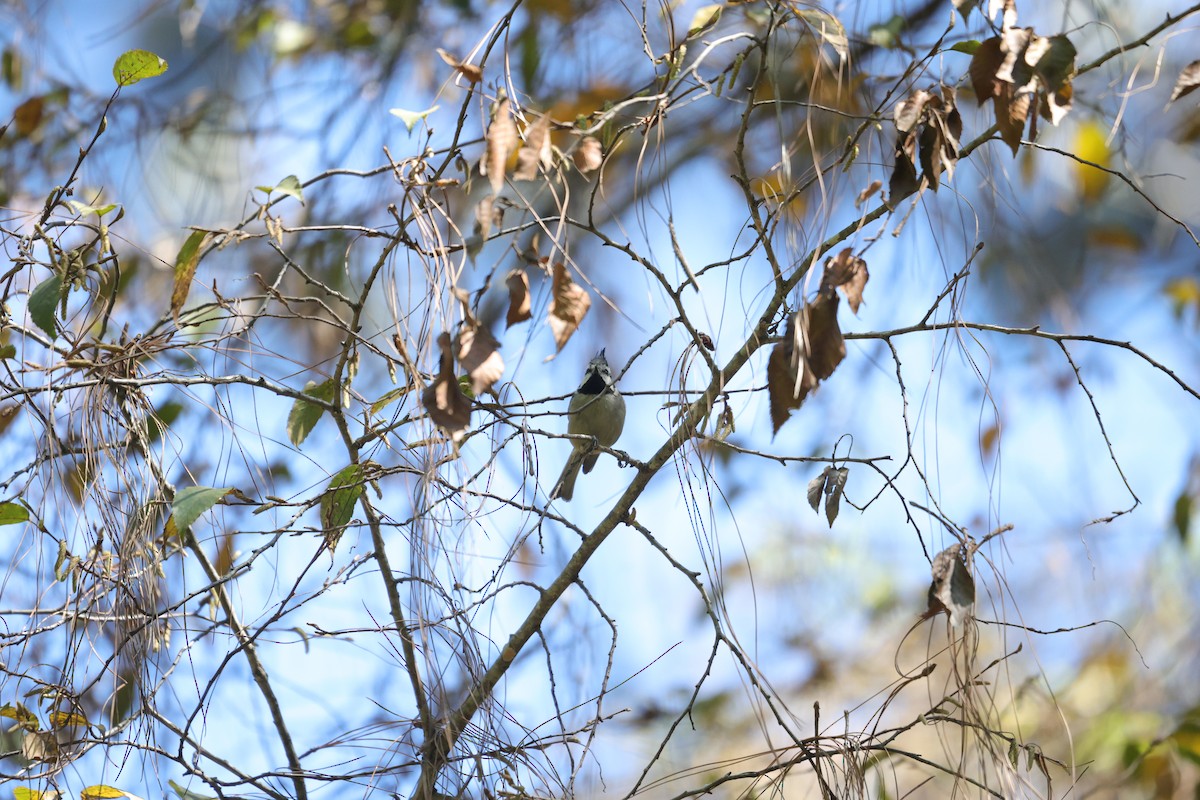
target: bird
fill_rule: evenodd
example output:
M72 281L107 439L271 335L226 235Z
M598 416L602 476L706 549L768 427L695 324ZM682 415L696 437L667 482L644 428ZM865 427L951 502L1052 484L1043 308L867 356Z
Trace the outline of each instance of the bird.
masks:
M595 446L612 447L622 433L626 414L625 401L615 385L613 374L603 349L588 364L582 382L570 400L568 411L568 433L592 438L571 439L572 450L551 494L551 499L559 497L568 502L573 496L575 483L581 468L584 473L590 473L601 454Z

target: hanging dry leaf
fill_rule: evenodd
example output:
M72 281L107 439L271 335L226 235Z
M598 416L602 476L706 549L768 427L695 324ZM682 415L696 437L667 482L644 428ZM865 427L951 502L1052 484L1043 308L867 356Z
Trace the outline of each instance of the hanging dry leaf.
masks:
M1046 37L1037 35L1032 28L1015 28L1015 11L1010 22L1009 9L1005 7L1005 25L1000 36L992 37L982 42L973 55L968 72L979 104L992 99L997 124L1003 140L1016 154L1026 122L1030 125L1030 140L1036 137L1036 110L1056 126L1070 110L1073 91L1069 80L1074 75L1076 49L1067 37L1061 35Z
M773 434L777 432L787 420L792 410L798 409L812 386L804 384L794 364L795 316L789 322L783 339L773 347L767 364L768 395Z
M527 273L522 269L514 269L509 272L505 282L509 293L509 306L506 319L506 329L514 324L525 321L531 318L531 305L529 279Z
M837 321L837 310L839 299L836 293L821 294L811 303L807 304L798 316L799 333L803 333L803 346L796 354L797 365L803 364L813 374L813 387L830 376L846 355L845 343Z
M479 83L482 79L482 69L478 66L461 61L447 51L441 48L437 48L436 51L443 61L452 67L460 74L474 84Z
M1169 102L1173 102L1178 99L1185 96L1200 87L1200 59L1190 63L1183 69L1178 77L1172 92Z
M940 552L934 559L932 566L932 580L927 597L927 608L922 616L927 619L945 610L949 614L952 625L956 625L968 615L975 600L975 586L967 563L963 556L961 544L955 544Z
M840 289L846 297L851 310L856 316L862 301L862 293L869 278L868 268L864 259L854 256L851 248L845 248L837 256L827 259L821 285L821 292L830 293Z
M922 188L916 167L919 158L926 184L935 191L939 188L941 175L944 170L951 178L958 158L962 123L956 104L956 95L953 87L942 85L939 94L918 90L897 105L893 115L899 136L895 152L895 163L889 186L889 205L894 207L899 200Z
M525 130L525 140L518 153L518 165L512 176L514 180L533 180L537 178L539 167L546 170L554 163L551 145L550 126L551 119L548 114L544 114Z
M470 400L463 394L454 371L453 343L450 334L443 332L439 337L438 343L441 351L439 362L439 370L432 384L422 392L422 402L434 423L445 430L456 443L460 440L470 421L471 407Z
M582 138L575 150L573 156L574 163L581 173L587 174L600 168L603 161L603 149L599 140L592 136L588 135Z
M831 528L839 513L840 503L848 476L848 467L834 468L830 467L827 479L825 483L825 508L827 521Z
M502 97L496 105L492 120L488 126L485 136L486 149L485 156L480 163L480 174L488 177L494 193L499 193L503 187L507 162L512 152L516 149L519 140L517 127L513 119L510 102L507 97Z
M487 240L493 227L499 227L502 221L502 210L495 204L495 195L488 194L482 197L475 206L475 224L473 230L474 234L480 238L481 242Z
M560 351L578 328L582 320L589 310L591 303L590 297L584 289L573 281L566 267L561 263L555 263L553 267L553 295L548 314L548 323L552 330L556 343L556 351Z
M466 371L472 382L472 392L477 397L482 393L490 390L503 374L504 362L498 351L500 346L488 328L477 324L464 324L457 337L457 357L462 368Z
M882 186L882 181L878 180L874 180L864 189L860 192L855 201L855 209L859 208L865 202L877 193Z

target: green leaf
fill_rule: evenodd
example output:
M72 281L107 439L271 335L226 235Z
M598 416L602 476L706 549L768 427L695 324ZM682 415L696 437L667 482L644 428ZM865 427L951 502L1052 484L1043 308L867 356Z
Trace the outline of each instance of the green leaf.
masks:
M405 125L410 134L416 124L427 117L440 107L435 105L423 111L414 111L398 108L392 108L388 112L399 118Z
M282 180L272 191L277 191L282 194L294 197L303 205L304 203L302 187L300 182L296 175L289 175Z
M31 293L28 300L28 312L33 322L53 339L57 334L55 313L62 296L62 277L56 274L37 286Z
M393 388L371 404L370 410L372 414L377 414L383 409L410 391L412 387L406 386Z
M110 212L119 206L115 203L110 203L99 207L89 205L73 200L68 200L67 203L75 213L81 216L93 213L100 217Z
M15 358L17 353L15 345L8 343L9 344L0 345L0 360Z
M362 464L350 464L334 475L321 499L320 508L320 515L326 541L331 550L335 547L344 527L352 518L355 506L364 491L364 469Z
M209 235L207 231L196 230L190 234L181 248L177 256L174 269L174 281L171 299L171 309L173 317L177 319L178 315L187 299L200 257L200 250L203 243Z
M169 66L166 61L154 53L145 50L135 49L123 53L115 62L113 68L113 75L118 86L123 87L132 85L144 79L155 77L165 72Z
M210 509L220 500L233 491L232 487L222 487L218 488L199 486L192 486L184 489L176 493L172 506L172 516L176 530L182 532L191 526L202 514Z
M1177 497L1174 506L1173 521L1176 532L1183 543L1187 543L1189 536L1191 523L1194 507L1194 501L1186 489Z
M175 401L168 401L155 409L154 413L147 421L147 440L152 443L158 441L162 436L164 432L179 416L183 410L182 403Z
M25 506L11 502L0 503L0 525L8 525L22 523L28 521L29 517L29 511Z
M325 410L323 406L298 398L294 403L289 415L287 423L287 433L290 441L297 447L301 445L319 421ZM326 402L332 402L336 394L336 388L331 378L318 385L310 381L303 390L304 394Z
M899 15L894 15L887 23L872 25L868 31L868 37L872 44L887 49L895 49L900 43L900 34L905 26L906 19Z
M949 48L951 51L963 53L969 55L974 55L981 45L979 40L972 39L956 43Z
M168 780L168 785L173 789L181 800L218 800L215 796L202 795L188 790L184 788L172 780Z

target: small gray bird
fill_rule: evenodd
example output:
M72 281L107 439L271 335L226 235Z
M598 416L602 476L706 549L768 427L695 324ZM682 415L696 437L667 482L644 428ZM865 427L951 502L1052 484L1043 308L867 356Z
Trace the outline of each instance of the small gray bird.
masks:
M568 433L592 437L591 441L584 439L571 440L573 449L550 496L568 501L572 499L576 480L581 467L584 473L589 473L595 465L600 454L597 444L607 447L613 446L622 433L625 417L625 401L614 385L614 377L603 351L589 362L581 385L570 400L569 411Z

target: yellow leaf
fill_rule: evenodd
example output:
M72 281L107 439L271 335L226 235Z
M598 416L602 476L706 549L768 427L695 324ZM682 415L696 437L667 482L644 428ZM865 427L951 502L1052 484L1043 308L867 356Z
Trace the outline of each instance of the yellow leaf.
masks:
M1111 175L1096 167L1108 167L1111 159L1111 151L1107 145L1107 130L1092 119L1082 122L1076 132L1073 150L1078 158L1089 163L1075 162L1075 176L1080 196L1086 202L1095 202L1103 194Z
M110 786L104 785L93 785L81 791L80 796L81 800L111 800L131 797L128 793Z

